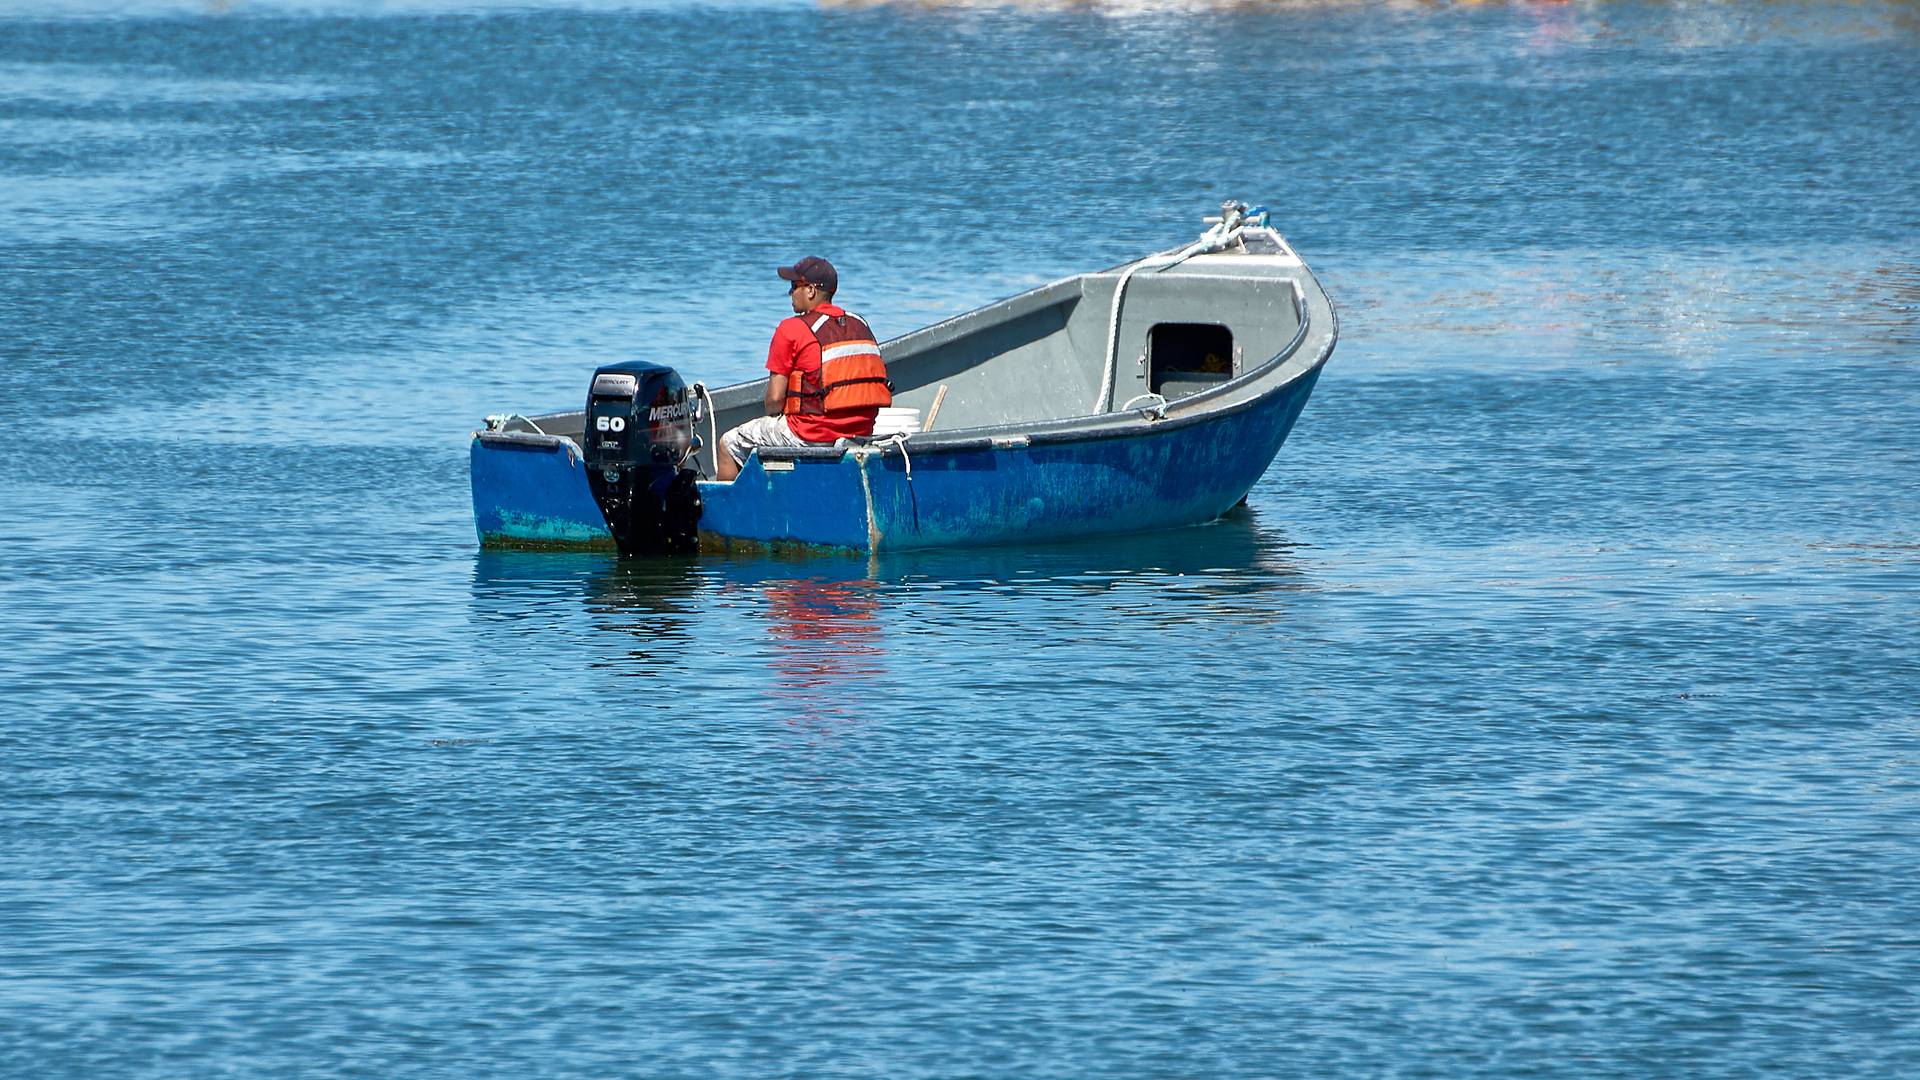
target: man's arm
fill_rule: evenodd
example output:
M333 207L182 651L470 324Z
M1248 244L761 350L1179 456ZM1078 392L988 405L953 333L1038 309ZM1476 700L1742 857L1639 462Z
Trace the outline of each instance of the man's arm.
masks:
M766 367L770 373L763 397L765 416L782 416L788 389L789 373L794 370L802 338L817 345L812 334L794 319L787 319L778 324L770 343Z
M782 416L789 391L791 372L809 373L819 371L821 366L821 347L810 331L798 319L790 319L781 324L770 347L768 366L770 375L764 396L765 415Z

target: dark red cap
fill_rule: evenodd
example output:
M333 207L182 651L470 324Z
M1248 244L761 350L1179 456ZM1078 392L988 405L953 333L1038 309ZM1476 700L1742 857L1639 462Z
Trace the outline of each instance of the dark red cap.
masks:
M776 270L780 278L790 281L798 281L820 286L830 293L837 290L837 274L831 263L821 257L807 256L790 267L781 267Z

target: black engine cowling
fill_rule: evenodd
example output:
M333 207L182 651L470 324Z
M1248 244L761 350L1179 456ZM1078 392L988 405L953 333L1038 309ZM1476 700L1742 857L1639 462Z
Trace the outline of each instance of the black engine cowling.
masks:
M622 555L680 553L697 550L697 527L702 508L694 471L682 466L696 446L694 431L694 404L684 383L672 368L642 361L632 361L600 367L595 373L587 401L583 439L589 486Z

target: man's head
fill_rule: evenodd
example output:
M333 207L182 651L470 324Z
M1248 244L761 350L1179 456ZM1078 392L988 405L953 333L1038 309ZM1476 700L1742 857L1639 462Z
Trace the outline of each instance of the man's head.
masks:
M794 312L803 313L831 300L837 288L837 274L832 264L823 258L808 256L790 267L779 267L777 275L790 283L790 298Z

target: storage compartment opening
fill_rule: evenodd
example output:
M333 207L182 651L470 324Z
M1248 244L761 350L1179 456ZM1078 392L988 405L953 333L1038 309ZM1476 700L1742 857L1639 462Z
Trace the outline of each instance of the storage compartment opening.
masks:
M1231 331L1224 325L1192 323L1161 323L1150 328L1148 339L1149 390L1170 397L1178 393L1191 393L1203 386L1226 381L1234 376L1234 351Z

